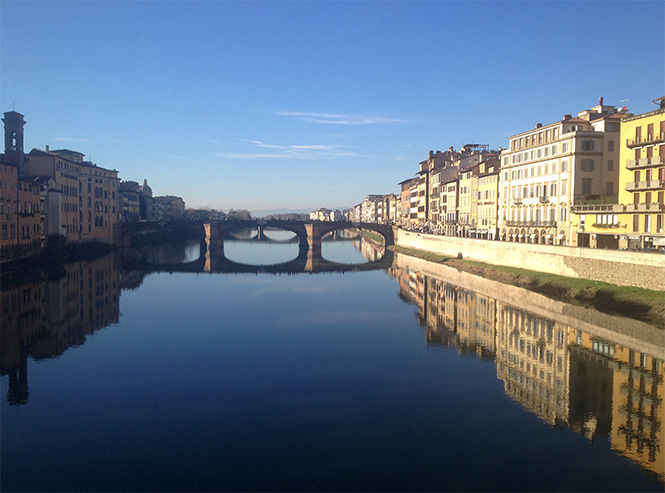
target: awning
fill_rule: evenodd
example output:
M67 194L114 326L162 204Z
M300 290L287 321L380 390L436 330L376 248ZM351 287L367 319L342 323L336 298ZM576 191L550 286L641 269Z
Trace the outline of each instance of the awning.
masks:
M565 235L561 234L560 234L556 236L556 239L561 239L565 237Z

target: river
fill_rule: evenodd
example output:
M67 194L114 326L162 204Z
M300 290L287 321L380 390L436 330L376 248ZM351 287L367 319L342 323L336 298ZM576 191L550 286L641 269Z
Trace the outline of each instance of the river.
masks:
M664 491L665 451L663 424L663 332L646 324L556 302L539 295L399 254L387 269L360 272L296 274L172 272L123 268L123 259L115 252L99 259L68 264L58 276L38 273L3 278L0 305L2 309L2 439L1 443L2 491L440 490L585 490ZM234 262L254 265L289 262L299 254L291 233L267 232L272 241L256 241L251 234L224 242L224 255ZM381 249L348 231L323 242L322 255L329 261L354 264L380 259ZM195 262L201 253L197 241L146 248L139 256L153 265Z

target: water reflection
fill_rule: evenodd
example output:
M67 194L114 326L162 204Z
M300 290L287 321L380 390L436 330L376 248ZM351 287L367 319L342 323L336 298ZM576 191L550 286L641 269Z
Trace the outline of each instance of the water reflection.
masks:
M82 345L88 335L119 320L120 275L115 254L110 254L96 260L75 262L64 266L61 275L48 277L46 273L36 272L24 274L3 272L0 295L1 316L0 321L0 339L1 373L8 376L8 402L13 405L26 403L29 395L27 355L36 360L55 357L63 353L68 347Z
M550 425L565 426L593 441L608 442L615 453L625 456L663 481L664 477L663 386L663 332L645 324L559 303L521 289L503 285L422 261L399 255L387 273L398 281L401 298L416 305L418 323L424 327L427 345L453 348L462 355L496 362L496 378L502 383L505 394L527 411ZM69 347L83 345L88 335L118 321L120 289L137 289L147 275L140 271L121 271L117 256L108 255L104 258L65 265L60 276L33 273L11 276L3 272L0 296L2 315L0 322L2 376L7 375L7 401L11 406L29 402L28 370L31 361L58 356ZM357 253L371 254L372 249L363 249L363 241L346 237L329 242L353 247ZM338 302L343 306L345 293L323 291L322 305ZM156 351L160 333L148 335L149 351ZM270 306L272 297L259 298L272 310L280 310L284 299ZM186 245L169 259L187 258ZM308 330L285 344L299 345ZM138 354L145 349L146 340L136 343ZM260 337L277 337L262 328ZM330 343L340 341L331 335Z
M321 255L326 260L339 263L350 264L358 264L378 261L382 258L385 252L383 246L362 236L357 229L345 229L331 232L322 239ZM349 249L349 244L354 247Z
M418 306L418 323L424 327L427 344L456 348L459 353L496 361L497 378L503 382L505 393L525 409L550 425L564 425L592 440L609 436L612 451L629 458L663 481L665 477L665 434L663 430L663 398L665 391L663 380L663 334L658 329L636 321L614 317L583 309L579 318L575 316L576 307L559 303L521 289L476 278L479 289L468 289L474 277L443 267L397 255L389 274L399 282L401 298ZM431 271L424 275L423 266Z
M241 264L257 266L279 264L288 262L296 258L299 252L297 235L289 231L266 228L259 234L256 229L245 229L229 233L229 237L224 240L224 254L227 259Z

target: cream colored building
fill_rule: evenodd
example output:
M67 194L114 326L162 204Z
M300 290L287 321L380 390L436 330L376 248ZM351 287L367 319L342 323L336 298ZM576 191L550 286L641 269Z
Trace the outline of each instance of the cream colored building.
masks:
M568 114L560 121L546 125L537 124L535 128L509 137L510 147L501 153L499 224L501 239L508 241L578 246L578 238L573 233L573 224L570 212L572 206L595 201L614 201L618 190L619 174L619 138L620 122L626 112L613 106L604 105L600 97L599 105L581 112L574 118Z
M477 226L476 227L476 237L488 239L498 239L498 215L499 171L500 161L497 159L491 159L479 163L478 168Z

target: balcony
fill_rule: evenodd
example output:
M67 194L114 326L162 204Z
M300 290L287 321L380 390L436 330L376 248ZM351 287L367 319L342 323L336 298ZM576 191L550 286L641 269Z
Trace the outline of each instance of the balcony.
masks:
M633 139L627 139L626 144L627 148L633 148L653 144L661 143L665 142L665 132L660 132L662 133L643 136L639 138Z
M517 205L521 205L522 203L522 199L520 198L515 198L513 201L514 204Z
M634 159L626 161L626 168L630 170L639 169L658 166L665 164L665 156L655 156L650 158L644 158L637 160Z
M505 225L508 227L556 227L556 221L513 221L507 220L509 221L505 221Z
M623 207L625 207L625 212L631 213L640 212L659 212L665 210L665 205L658 203L639 203L637 204L627 204Z
M544 204L549 203L549 197L545 196L540 196L539 198L539 202Z
M655 190L665 187L665 182L658 180L649 180L647 181L631 182L627 182L625 187L627 191Z
M573 205L571 208L571 212L579 214L580 213L617 213L624 212L624 205L618 204L585 204L581 205Z

